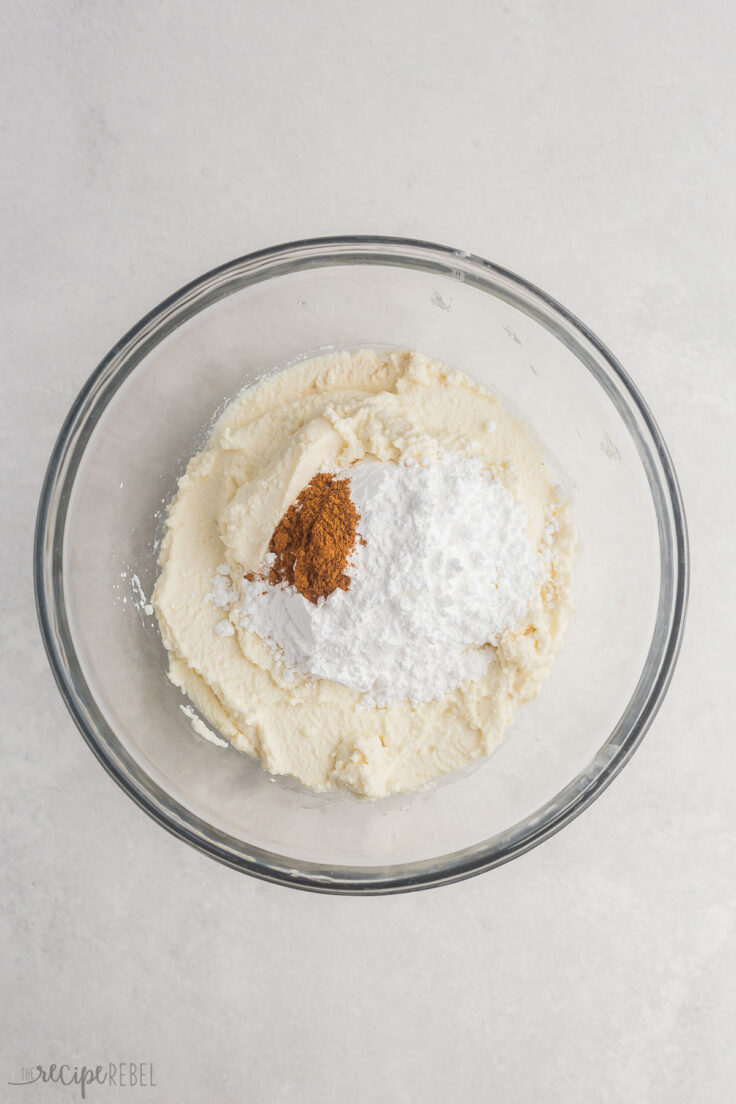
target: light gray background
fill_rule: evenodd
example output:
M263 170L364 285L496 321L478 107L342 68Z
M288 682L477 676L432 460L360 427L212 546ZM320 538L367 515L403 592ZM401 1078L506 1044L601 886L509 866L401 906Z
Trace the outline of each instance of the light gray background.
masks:
M5 6L0 30L3 58L2 480L3 790L5 799L4 982L0 1100L77 1099L73 1089L4 1087L27 1063L151 1060L157 1090L90 1089L92 1101L235 1102L635 1102L720 1104L736 1094L734 877L734 371L736 280L734 5L724 2L526 2L116 3L50 2ZM260 884L200 857L147 819L102 772L66 715L41 650L31 590L31 531L44 465L66 410L92 368L123 331L180 284L235 255L293 238L350 232L417 236L478 252L539 283L589 324L622 359L655 411L679 470L691 528L694 573L687 639L669 696L641 749L604 797L555 839L505 868L453 887L389 899L333 899Z

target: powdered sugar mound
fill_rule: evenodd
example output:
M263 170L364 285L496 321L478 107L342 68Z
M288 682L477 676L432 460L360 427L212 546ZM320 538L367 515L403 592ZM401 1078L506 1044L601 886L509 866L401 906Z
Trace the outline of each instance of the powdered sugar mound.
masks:
M493 656L486 644L494 644L526 614L541 582L542 558L526 539L526 512L478 460L451 453L428 467L366 460L349 469L352 496L360 515L359 532L366 544L357 543L349 572L352 582L348 591L337 590L314 606L291 587L273 587L261 581L242 579L240 613L243 628L255 631L280 652L286 667L312 677L334 680L362 693L368 703L385 706L398 699L421 703L438 698L467 680L482 676Z

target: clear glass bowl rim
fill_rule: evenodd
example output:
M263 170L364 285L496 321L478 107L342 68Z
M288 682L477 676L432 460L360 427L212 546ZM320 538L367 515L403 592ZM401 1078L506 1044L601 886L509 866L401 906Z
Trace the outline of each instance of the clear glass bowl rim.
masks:
M681 645L689 586L689 553L685 513L676 474L662 435L644 400L618 361L590 329L543 291L508 270L468 252L414 239L363 235L316 238L282 244L245 255L213 269L175 292L128 331L101 361L76 398L64 422L50 458L40 496L33 553L36 606L45 649L61 695L89 747L122 789L162 826L202 852L234 868L269 881L315 891L348 894L379 894L420 889L464 879L502 864L526 852L564 827L601 794L630 758L652 722L669 686ZM65 609L62 564L66 515L76 472L97 420L119 386L158 342L205 307L243 287L307 268L351 264L396 265L439 274L471 284L522 309L576 353L617 407L635 441L649 481L659 526L661 577L657 616L650 649L639 681L620 720L591 763L559 793L529 817L490 839L441 857L388 866L334 866L294 859L266 851L215 829L172 798L142 770L107 723L82 675Z

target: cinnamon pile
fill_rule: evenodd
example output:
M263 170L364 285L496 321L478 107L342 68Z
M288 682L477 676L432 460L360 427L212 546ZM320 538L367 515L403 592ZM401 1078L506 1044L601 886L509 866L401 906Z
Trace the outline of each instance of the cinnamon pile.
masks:
M359 516L351 497L349 480L320 472L307 484L276 527L268 551L276 556L270 568L268 580L273 586L284 582L294 587L312 603L338 589L349 590L350 578L344 573L355 544Z

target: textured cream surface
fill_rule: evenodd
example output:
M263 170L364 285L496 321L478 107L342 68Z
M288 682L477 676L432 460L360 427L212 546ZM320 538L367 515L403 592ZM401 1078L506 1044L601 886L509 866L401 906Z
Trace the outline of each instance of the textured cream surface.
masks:
M516 705L534 696L549 669L569 613L568 586L576 539L566 504L556 495L555 478L529 436L494 397L464 376L417 353L337 353L301 363L241 393L220 418L205 449L191 460L170 507L153 601L170 659L170 675L208 720L238 748L258 757L269 772L291 775L315 790L345 788L370 797L410 791L495 749L509 724ZM527 511L530 543L546 552L548 574L528 615L502 640L485 677L417 707L402 701L383 708L365 705L358 693L331 681L296 678L284 672L277 657L255 633L245 633L233 609L234 636L220 636L214 630L224 613L206 600L216 568L225 561L233 574L259 569L276 523L312 476L321 469L337 470L363 457L430 462L447 449L481 457Z

